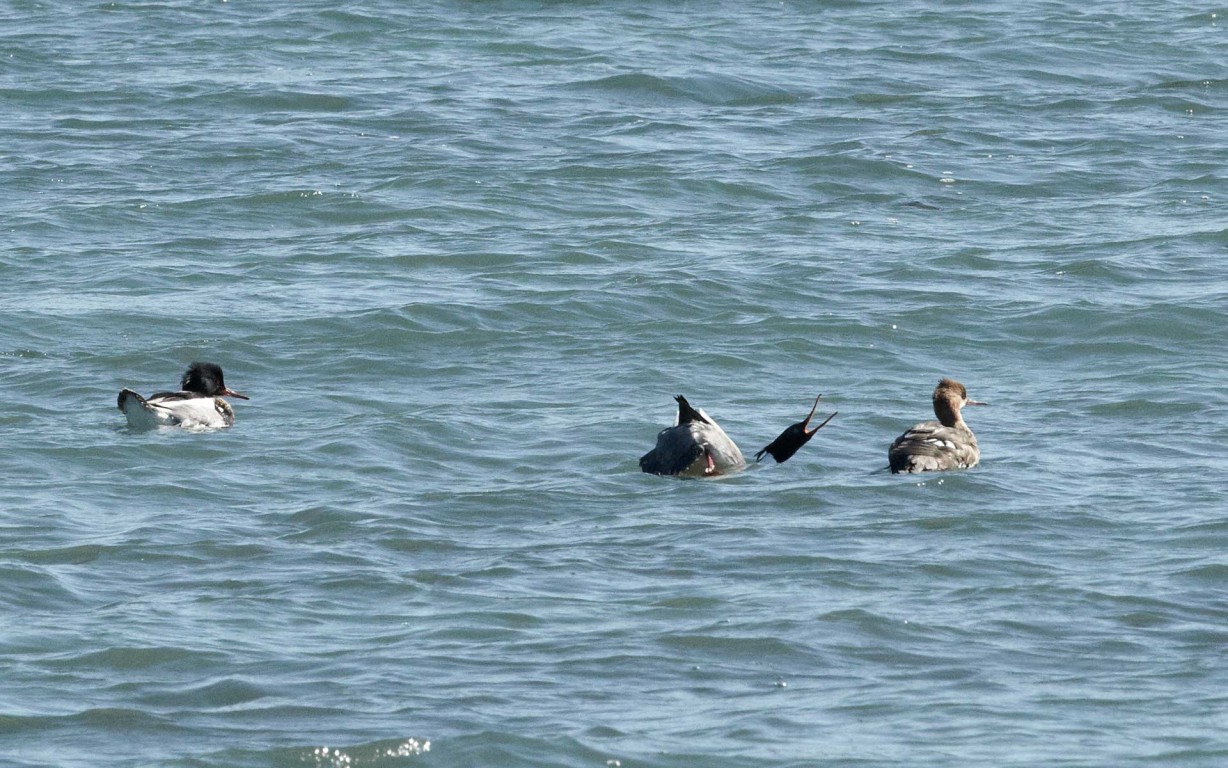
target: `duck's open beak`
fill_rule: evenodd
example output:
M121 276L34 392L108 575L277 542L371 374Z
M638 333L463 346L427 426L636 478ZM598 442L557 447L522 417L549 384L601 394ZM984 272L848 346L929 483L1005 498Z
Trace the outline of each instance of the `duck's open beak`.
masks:
M804 420L800 422L800 426L804 435L808 440L816 432L825 426L839 412L835 412L829 416L820 424L808 430L807 427L816 410L821 398L821 393L816 399L814 404L810 412Z
M816 397L815 403L806 418L800 423L803 433L808 437L812 435L824 426L835 414L829 417L821 424L811 429L807 429L808 425L816 410L821 398L821 394Z
M816 426L811 429L806 433L808 437L811 436L829 423L833 419L835 415L838 415L838 412L834 412L825 419L825 420Z

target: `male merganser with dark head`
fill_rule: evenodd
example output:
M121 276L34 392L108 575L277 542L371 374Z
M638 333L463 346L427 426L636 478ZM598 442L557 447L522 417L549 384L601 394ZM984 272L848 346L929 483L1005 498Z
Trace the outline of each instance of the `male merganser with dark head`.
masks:
M193 429L221 428L233 425L235 417L232 406L221 398L232 397L247 400L246 396L227 388L224 383L222 369L217 364L193 362L182 377L180 392L160 392L146 398L127 388L120 390L117 407L126 414L130 428L149 429L164 426L171 426Z
M739 449L718 424L701 409L693 408L683 396L674 397L679 406L675 426L661 430L658 435L656 447L639 459L642 472L660 475L674 475L682 477L709 477L722 475L745 468L746 461ZM779 464L791 457L837 414L834 413L816 427L808 428L819 401L816 397L815 405L804 420L790 426L771 443L754 455L757 462L765 455L771 455Z
M891 473L910 473L962 469L974 466L979 462L979 449L976 437L961 417L961 408L966 405L987 405L987 403L969 400L965 386L951 379L943 378L933 392L933 407L938 420L919 423L908 430L894 441L888 451Z

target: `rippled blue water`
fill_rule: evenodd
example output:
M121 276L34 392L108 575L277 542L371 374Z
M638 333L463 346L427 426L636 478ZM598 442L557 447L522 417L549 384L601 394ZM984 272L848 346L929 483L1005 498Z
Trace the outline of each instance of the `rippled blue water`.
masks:
M0 8L0 430L0 763L15 766L1124 766L1216 766L1228 763L1228 519L1223 502L1228 254L1224 130L1228 99L1224 9L1206 5L1048 2L665 4L375 2L354 6L305 2L9 3ZM792 461L708 483L645 476L636 466L682 393L717 418L749 454L804 414L817 392L839 416ZM929 393L940 376L956 376L991 406L966 414L982 445L983 465L964 473L906 479L883 473L889 441L929 413ZM194 358L220 362L240 400L233 430L204 434L130 432L114 405L118 389L167 390Z

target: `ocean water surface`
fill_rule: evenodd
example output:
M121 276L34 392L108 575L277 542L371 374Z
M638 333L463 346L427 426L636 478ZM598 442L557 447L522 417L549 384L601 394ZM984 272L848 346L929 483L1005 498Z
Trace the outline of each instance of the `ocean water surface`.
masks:
M647 766L1219 766L1228 763L1228 514L1224 502L1228 296L1226 6L1100 2L562 3L8 2L0 12L0 394L0 764L15 766ZM791 461L707 482L642 475L636 461L673 417L675 393L710 412L749 455L804 415L818 393L837 417ZM883 472L891 439L930 414L930 391L946 375L992 405L965 413L982 446L982 465L965 472L902 478ZM232 430L133 432L114 405L119 389L172 390L191 360L217 361L242 400Z

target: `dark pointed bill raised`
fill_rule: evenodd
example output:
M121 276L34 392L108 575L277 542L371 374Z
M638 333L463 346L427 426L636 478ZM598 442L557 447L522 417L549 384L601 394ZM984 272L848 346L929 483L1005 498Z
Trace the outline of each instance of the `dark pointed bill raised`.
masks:
M757 462L761 461L764 455L771 455L777 463L783 463L790 458L813 437L815 433L828 424L839 412L834 412L821 423L810 429L809 424L815 413L822 396L821 393L816 399L809 414L801 421L789 426L774 440L754 455Z

